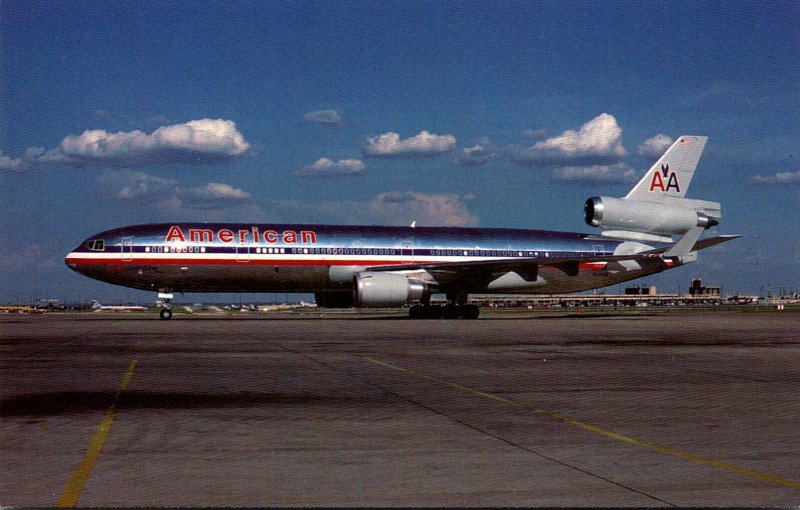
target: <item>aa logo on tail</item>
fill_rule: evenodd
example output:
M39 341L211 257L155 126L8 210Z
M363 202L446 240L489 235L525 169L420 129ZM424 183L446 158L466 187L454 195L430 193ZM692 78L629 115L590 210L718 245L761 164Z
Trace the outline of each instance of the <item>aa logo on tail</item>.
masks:
M669 163L666 162L661 164L661 172L654 172L650 183L649 190L651 192L655 191L656 189L662 192L667 192L672 189L673 189L680 194L680 187L678 181L677 175L674 171L670 171Z

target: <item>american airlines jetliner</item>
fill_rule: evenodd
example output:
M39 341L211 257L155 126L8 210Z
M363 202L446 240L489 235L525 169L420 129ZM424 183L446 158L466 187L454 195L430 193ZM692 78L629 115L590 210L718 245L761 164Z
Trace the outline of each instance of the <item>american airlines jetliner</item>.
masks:
M722 213L720 203L684 198L708 137L681 135L624 198L592 197L585 202L585 221L601 231L594 234L520 229L421 227L342 226L307 224L247 224L170 223L141 225L112 229L92 236L66 256L65 263L76 272L101 281L132 288L157 292L164 304L159 317L170 319L173 292L281 292L314 293L319 307L395 307L409 304L411 318L478 318L479 308L468 303L469 293L553 294L582 291L611 285L656 273L697 260L697 251L738 237L722 236L699 239L704 230L717 225ZM442 307L429 304L432 294L445 294L449 303Z

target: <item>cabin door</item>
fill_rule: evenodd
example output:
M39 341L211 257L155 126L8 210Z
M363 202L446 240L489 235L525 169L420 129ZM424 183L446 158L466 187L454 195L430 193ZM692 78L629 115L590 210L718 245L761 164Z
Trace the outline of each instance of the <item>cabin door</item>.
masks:
M122 261L132 261L132 252L133 254L132 247L132 238L127 237L122 239L122 248L121 255Z
M413 263L414 259L414 254L413 239L404 239L401 244L402 248L401 249L400 258L401 264L409 264Z

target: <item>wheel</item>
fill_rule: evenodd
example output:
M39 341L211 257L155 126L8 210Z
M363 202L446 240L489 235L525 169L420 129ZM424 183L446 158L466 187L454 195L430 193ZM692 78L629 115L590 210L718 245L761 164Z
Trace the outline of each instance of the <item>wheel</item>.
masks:
M425 317L431 319L439 319L443 318L444 307L440 306L432 305L426 307Z
M479 318L480 310L477 305L465 305L461 307L461 316L463 319L472 320Z
M459 318L460 312L461 307L451 304L447 304L442 309L442 314L443 318L448 319L455 319Z
M439 306L421 305L414 305L409 310L409 317L413 319L435 319L442 318L443 307Z
M165 308L160 311L160 318L163 320L168 320L172 318L172 310L170 309Z
M425 317L425 307L418 305L413 305L409 310L409 317L412 319L419 319Z

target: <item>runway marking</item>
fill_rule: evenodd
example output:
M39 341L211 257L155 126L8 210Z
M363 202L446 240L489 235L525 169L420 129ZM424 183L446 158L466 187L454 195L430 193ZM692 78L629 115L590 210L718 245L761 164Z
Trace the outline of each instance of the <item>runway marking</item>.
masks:
M57 503L57 507L74 507L77 503L85 483L89 476L100 453L116 414L117 404L121 395L125 390L133 375L134 369L139 361L133 360L119 383L115 394L114 401L101 420L100 424L91 438L84 456L66 484Z
M622 442L646 448L653 451L729 471L760 480L800 490L800 482L782 478L772 475L743 468L734 465L640 440L586 423L534 406L516 401L487 392L397 366L392 364L366 355L362 359L381 366L406 373L418 378L432 381L483 397L546 416L557 421Z

